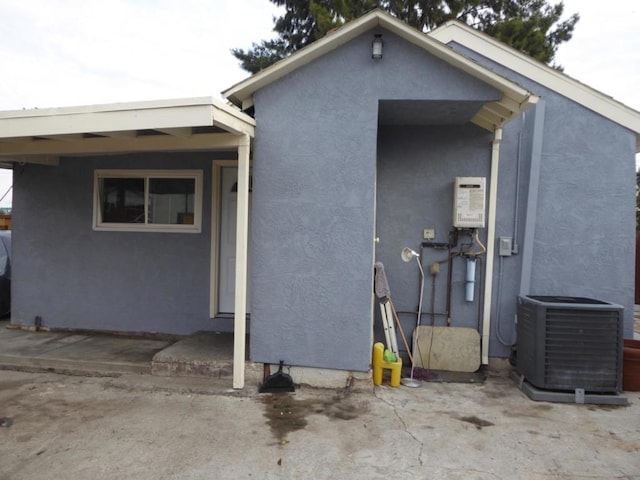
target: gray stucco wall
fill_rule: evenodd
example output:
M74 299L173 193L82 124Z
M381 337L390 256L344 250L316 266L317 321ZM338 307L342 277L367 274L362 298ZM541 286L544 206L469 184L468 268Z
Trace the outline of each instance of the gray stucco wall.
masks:
M13 280L12 322L33 326L34 316L41 316L44 325L49 327L186 334L201 330L219 330L226 325L209 319L211 184L212 154L159 154L79 158L63 158L57 167L29 165L14 170ZM199 169L204 171L203 221L201 234L115 232L92 231L94 168L160 169Z
M392 298L406 332L412 332L416 322L416 313L419 300L419 271L415 261L407 264L402 261L400 253L404 247L409 247L419 252L423 228L434 228L436 232L435 242L447 242L452 225L454 180L456 176L470 176L489 177L492 134L468 123L463 126L440 126L388 127L381 129L378 144L377 219L377 231L380 241L376 248L376 258L384 264L390 285ZM472 303L464 301L466 263L464 258L458 257L453 260L452 277L451 326L478 328L482 273L485 267L484 257L480 257L476 267L475 299ZM425 275L422 324L431 324L431 309L438 314L446 313L447 263L441 264L440 273L435 279L435 302L432 309L433 276L429 272L430 264L448 259L448 249L423 248L422 261ZM434 325L447 325L446 315L435 315ZM380 322L376 322L376 336L382 341ZM486 244L486 228L479 231L481 240ZM481 249L476 243L472 250ZM459 240L469 241L468 236Z
M258 361L277 361L274 351L288 352L290 363L353 369L368 361L370 345L368 317L370 276L362 274L372 261L368 235L374 220L381 242L375 249L375 258L385 263L397 309L408 312L416 310L418 274L415 267L402 263L398 255L403 246L418 248L423 227L435 227L438 241L445 241L451 222L453 177L473 174L489 178L491 135L473 126L401 125L379 127L377 153L372 151L376 100L475 100L490 93L475 86L461 91L456 88L463 75L385 33L385 56L382 63L371 62L366 53L371 35L364 36L256 94L256 112L259 127L255 153L256 172L269 171L268 176L256 173L254 232L253 257L266 257L253 280L254 327L261 330L252 339L252 358ZM512 236L519 253L495 261L491 319L490 356L506 356L513 341L516 297L520 292L524 248L533 248L529 293L586 296L622 304L626 309L625 332L628 337L632 329L634 242L634 133L516 74L491 66L543 98L545 109L532 109L506 126L500 152L499 191L495 238ZM476 327L485 264L478 265L475 303L463 301L464 260L454 261L452 311L453 325ZM535 229L524 231L527 218L533 210L527 205L534 134L543 138ZM444 267L436 285L436 312L445 312L446 273ZM299 231L316 242L311 250L303 248L294 238L283 239L279 231ZM349 215L339 204L346 188L354 197L362 201ZM331 265L331 270L322 271L323 287L317 289L318 272L308 273L307 264ZM371 177L377 180L376 219L370 216ZM406 331L410 331L416 316L400 314ZM427 273L424 308L430 310L430 279ZM288 303L282 313L268 303L275 298ZM442 253L426 249L424 267ZM290 271L273 273L273 267L286 259ZM339 309L348 322L333 321ZM533 131L537 115L542 132ZM278 219L268 213L283 210ZM333 235L323 239L329 225ZM324 308L325 322L306 319L321 318ZM327 311L327 297L335 300ZM487 65L487 60L471 55Z
M257 129L254 151L254 176L251 255L252 329L250 354L253 361L275 363L281 359L290 364L341 369L364 370L369 369L372 341L372 270L374 255L376 179L377 175L378 103L380 99L441 100L469 101L496 98L496 91L391 34L384 31L384 58L378 62L371 60L371 39L374 32L370 32L257 92L255 98Z
M635 133L528 79L454 43L454 48L523 86L542 98L545 103L537 210L535 217L535 234L528 241L533 240L533 257L529 295L561 295L590 297L619 304L625 307L625 337L632 337L633 330L635 239ZM508 159L516 154L519 132L523 124L517 119L505 128L501 157L500 186L497 237L509 231L513 222L508 182L514 182L515 174ZM499 311L494 307L492 321L500 313L504 337L513 338L515 298L519 290L520 267L521 257L504 258L504 287ZM531 121L536 111L526 113L523 141L525 175L521 182L521 196L527 194L532 128ZM520 224L520 247L525 240L523 226L527 212L526 200L518 217ZM491 351L493 355L503 355L507 351L494 340ZM492 339L495 339L496 321L492 322ZM495 268L498 276L499 259Z

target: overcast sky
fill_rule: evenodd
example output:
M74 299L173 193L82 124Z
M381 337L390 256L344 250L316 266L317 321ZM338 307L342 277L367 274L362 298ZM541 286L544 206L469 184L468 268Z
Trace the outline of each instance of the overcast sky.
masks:
M252 42L271 37L276 7L266 0L0 0L0 110L53 107L181 97L213 96L247 76L230 52L233 47L249 48ZM556 62L565 67L565 73L640 111L640 36L637 25L640 9L638 0L621 0L605 3L600 0L564 0L566 16L577 11L581 15L572 40L559 48ZM11 184L6 174L0 176L0 198ZM11 205L9 194L0 206Z

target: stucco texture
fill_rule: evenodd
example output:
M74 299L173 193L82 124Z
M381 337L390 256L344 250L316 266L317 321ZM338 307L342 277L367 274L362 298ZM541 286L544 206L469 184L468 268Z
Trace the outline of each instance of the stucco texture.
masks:
M209 319L211 184L211 154L146 154L148 155L77 158L63 158L57 167L29 165L14 170L13 289L12 323L33 326L35 316L41 316L43 326L53 327L130 332L153 332L188 334L200 330L218 330L216 322ZM204 172L203 220L202 232L197 234L171 233L93 231L92 226L94 169L198 169Z
M498 98L495 90L389 33L384 31L384 58L380 61L371 60L371 31L257 92L255 96L255 112L258 126L254 151L254 178L251 251L252 271L252 315L251 360L275 363L281 359L295 365L367 371L370 363L372 342L374 237L376 233L376 179L381 182L378 164L378 106L382 99L393 109L395 100L411 100L428 110L432 106L442 111L443 102L471 102ZM415 224L411 244L419 243L422 224ZM386 124L403 123L390 112L384 119ZM405 227L411 228L413 219L406 219ZM486 166L486 151L479 154ZM455 145L462 145L462 140L454 139Z
M435 242L447 243L452 229L454 182L456 176L489 177L492 134L472 125L462 125L440 126L387 127L380 130L378 146L377 231L380 241L376 248L376 258L384 263L391 289L392 298L406 332L412 332L416 322L416 313L419 301L419 270L415 261L408 263L402 261L400 254L405 246L419 252L423 228L435 229ZM448 266L448 248L423 248L422 261L425 274L422 324L447 325L446 305ZM463 257L454 257L452 263L451 326L477 328L480 324L481 282L486 260L480 255L476 265L476 282L473 302L464 301L466 263ZM469 235L460 235L458 245L451 250L457 251L470 241ZM440 273L434 276L430 274L430 265L440 261ZM480 229L480 240L486 244L486 229ZM480 252L481 248L476 242L471 249Z
M530 278L521 278L520 256L504 258L503 298L499 305L494 295L494 318L500 312L504 337L513 338L515 311L515 296L519 293L535 295L561 295L593 298L622 305L625 310L624 337L633 337L635 241L635 133L543 86L458 45L451 46L498 73L515 81L542 98L545 106L540 133L542 144L539 161L539 174L536 205L527 205L526 199L521 205L518 217L520 243L529 242L533 249ZM515 120L505 128L501 164L497 235L514 225L512 203L515 193L509 193L517 174L510 159L517 155L519 131L523 130L521 146L524 161L520 187L521 198L528 194L532 128L528 126L536 113L536 109L525 114L526 120ZM495 355L505 354L506 350L493 340L491 352ZM528 215L533 216L533 231L525 232L523 227ZM492 322L492 339L495 339L496 322ZM529 287L523 292L518 291L521 283ZM498 276L499 260L495 262Z

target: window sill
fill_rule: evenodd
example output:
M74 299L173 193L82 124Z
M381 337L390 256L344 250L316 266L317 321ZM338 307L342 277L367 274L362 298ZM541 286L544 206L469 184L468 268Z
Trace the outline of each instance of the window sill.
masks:
M98 225L93 227L93 231L128 232L141 232L164 233L187 233L196 234L201 233L201 228L196 226L190 226L178 225L174 226L160 225L155 226L145 225Z

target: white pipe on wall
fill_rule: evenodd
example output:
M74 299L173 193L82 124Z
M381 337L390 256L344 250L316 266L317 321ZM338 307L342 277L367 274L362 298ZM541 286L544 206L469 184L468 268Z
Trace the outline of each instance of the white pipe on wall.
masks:
M498 177L500 145L502 138L502 128L496 128L494 132L494 139L492 143L491 168L489 192L489 210L487 220L487 248L485 280L483 320L481 350L482 364L488 364L489 354L489 344L491 320L491 307L493 280L493 268L495 252L495 230L498 188Z

